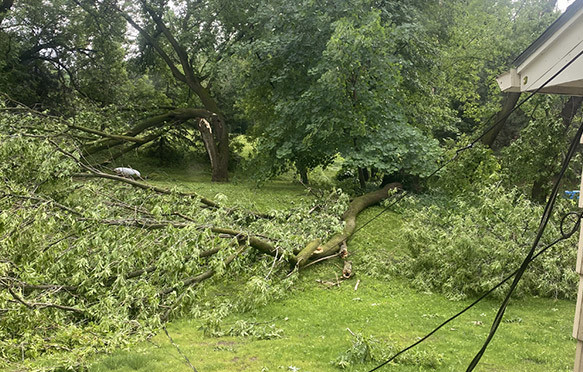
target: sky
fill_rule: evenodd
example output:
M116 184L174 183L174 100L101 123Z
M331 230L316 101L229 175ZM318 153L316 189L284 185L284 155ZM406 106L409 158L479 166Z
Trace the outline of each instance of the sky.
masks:
M557 8L562 12L564 12L569 5L575 1L573 0L558 0L557 3Z

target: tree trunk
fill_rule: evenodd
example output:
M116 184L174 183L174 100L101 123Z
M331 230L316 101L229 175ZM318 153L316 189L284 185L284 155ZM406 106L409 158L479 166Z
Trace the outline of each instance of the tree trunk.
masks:
M363 190L366 186L366 180L365 169L360 167L358 169L358 177L360 185L360 186Z
M212 96L208 88L202 85L202 79L195 71L185 46L179 43L170 30L165 24L162 18L150 4L143 0L139 0L144 8L168 42L175 55L171 57L155 37L142 27L127 13L120 8L117 9L123 17L148 41L165 62L176 80L186 84L190 90L194 92L200 99L205 109L216 115L216 119L210 120L209 122L216 152L216 157L211 159L212 173L212 181L219 182L228 182L229 144L228 127L216 100ZM204 136L210 141L208 133L204 134L200 133ZM181 67L177 66L176 58Z
M572 123L573 119L577 113L581 106L583 102L583 97L577 96L571 96L565 104L562 109L560 114L563 124L565 128L565 132L568 130Z
M313 260L332 255L339 251L346 240L351 237L356 229L356 218L359 213L368 207L378 203L388 197L389 190L394 189L402 189L401 183L393 183L387 185L381 189L363 195L356 198L350 203L348 208L342 217L345 224L344 230L330 238L325 244L317 246L318 250L313 252L309 258ZM308 263L308 259L304 256L302 261L298 261L298 267L304 266ZM307 252L313 249L313 241L304 249Z
M228 182L229 149L229 140L228 129L221 115L212 118L211 123L212 126L215 131L215 139L218 143L217 147L218 149L218 162L216 167L212 169L212 182Z
M304 167L300 167L302 168L298 168L298 170L300 177L301 183L305 185L309 185L309 181L307 169Z
M224 150L220 147L225 145L225 140L224 138L227 134L220 122L220 119L211 119L211 121L215 120L219 121L213 128L206 119L202 118L198 120L198 128L200 132L211 163L212 173L211 181L216 182L228 182L228 176L227 170L228 164L228 142L226 154L223 154Z
M544 188L545 182L546 184L545 180L539 179L535 179L531 190L531 199L538 202L542 203L545 201L546 195Z
M519 92L512 92L505 95L502 101L502 108L497 114L494 119L494 126L489 132L485 134L481 141L485 145L491 148L500 132L506 123L511 111L513 110L517 103L521 93Z

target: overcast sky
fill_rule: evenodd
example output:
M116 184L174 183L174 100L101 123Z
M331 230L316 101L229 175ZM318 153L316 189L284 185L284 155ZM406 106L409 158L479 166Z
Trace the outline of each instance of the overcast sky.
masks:
M569 5L575 1L573 0L558 0L557 2L557 6L560 11L563 12L564 12Z

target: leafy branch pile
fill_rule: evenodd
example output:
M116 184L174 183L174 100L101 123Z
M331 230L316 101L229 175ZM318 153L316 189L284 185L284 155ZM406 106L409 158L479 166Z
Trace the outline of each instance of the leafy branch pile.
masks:
M457 299L480 295L493 287L517 268L530 248L544 207L528 200L516 190L510 192L497 184L492 186L481 186L478 191L452 198L446 197L428 197L424 200L409 199L408 211L413 212L405 225L403 234L410 257L400 263L397 270L411 279L413 284L420 289L442 292L452 298ZM574 268L577 252L577 240L574 236L544 254L531 263L517 290L518 295L527 294L546 297L573 299L576 294L577 278ZM559 222L564 214L575 207L573 201L562 199L558 204L553 221L547 228L539 249L561 237ZM567 220L563 230L570 230L574 221ZM505 292L501 290L494 293L499 295Z
M57 364L77 365L94 352L110 350L136 336L145 336L170 317L188 313L210 319L223 319L233 308L244 309L269 300L289 286L295 277L287 277L303 247L316 238L324 240L344 230L340 215L347 207L348 197L336 192L310 206L265 214L220 206L195 194L149 187L142 181L124 179L110 174L104 179L107 170L94 168L83 162L76 140L66 134L66 126L49 117L24 114L2 113L0 119L0 245L0 365L42 357ZM239 293L222 302L217 299L210 301L204 294L221 286L231 286L230 293Z
M342 369L354 368L359 364L372 362L377 363L382 362L402 349L402 346L391 340L382 340L378 339L373 336L366 336L359 333L353 334L354 340L351 347L337 357L331 364ZM420 366L435 369L441 365L443 361L443 356L431 349L427 350L418 350L416 349L411 352L404 354L398 358L393 364Z

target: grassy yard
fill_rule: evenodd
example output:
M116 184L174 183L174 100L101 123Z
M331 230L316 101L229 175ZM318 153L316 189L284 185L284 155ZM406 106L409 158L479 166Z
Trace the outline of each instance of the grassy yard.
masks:
M246 313L230 316L229 322L240 320L258 324L273 324L283 331L280 338L262 340L251 337L205 337L201 328L201 322L195 319L184 319L172 322L167 328L171 337L199 372L224 371L339 371L333 362L354 344L355 338L352 333L373 336L383 344L390 344L394 350L409 345L470 303L471 299L464 301L451 301L440 295L411 289L406 281L389 274L388 265L404 253L400 245L399 229L403 217L393 213L385 213L355 236L348 244L356 276L337 287L330 288L318 283L317 279L333 281L341 270L339 261L331 260L306 269L292 289L283 299ZM535 298L527 298L512 301L503 322L477 371L570 371L576 344L571 337L574 302ZM385 366L382 371L463 371L483 342L498 308L498 302L491 300L482 303L444 328L427 341L409 352L401 363ZM174 172L170 170L163 173L158 170L152 181L165 186L179 185L211 198L225 198L225 204L237 204L263 211L273 208L288 208L292 205L308 201L310 197L302 187L284 179L270 183L258 190L248 182L216 184L200 181L201 170ZM160 332L150 340L96 360L90 371L193 371L164 332ZM368 371L377 364L371 362L347 367L352 371ZM380 206L368 210L359 217L359 223L366 221L380 211Z

